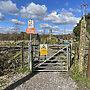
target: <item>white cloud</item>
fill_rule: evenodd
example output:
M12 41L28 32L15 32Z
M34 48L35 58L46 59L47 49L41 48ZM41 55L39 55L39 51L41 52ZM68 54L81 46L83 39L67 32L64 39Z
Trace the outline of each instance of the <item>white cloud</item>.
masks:
M70 34L74 31L66 29L61 29L60 31L56 30L53 31L53 34L57 35L64 34Z
M32 18L36 19L40 19L46 15L47 7L44 5L42 5L36 4L32 2L33 3L31 3L26 7L22 6L22 9L20 11L21 17L25 18L29 18L27 19L31 18L34 19Z
M11 15L18 15L19 10L18 9L16 6L16 4L15 4L11 1L0 1L0 9L1 11Z
M11 23L12 22L16 25L27 25L23 22L19 21L16 19L11 19Z
M65 29L60 29L58 26L51 26L45 23L42 23L38 26L42 29L44 30L38 30L37 33L42 34L42 33L49 34L49 29L50 29L54 30L51 32L55 35L59 34L57 35L62 34L64 33L64 30L67 32L65 33L67 34L72 33L72 30L70 30L66 29L66 31ZM48 32L47 30L48 28Z
M0 33L12 33L17 32L18 33L20 29L16 27L0 27Z
M59 13L59 14L55 11L50 14L48 14L45 18L44 16L44 21L50 22L57 25L74 25L79 22L80 18L75 17L71 12L68 12L64 10L61 10L63 11Z
M39 26L40 28L45 29L52 29L52 26L49 25L45 23L41 23Z
M49 31L45 30L38 30L37 33L42 34L49 34Z
M81 10L79 9L69 8L69 11L73 12L77 12L81 13Z
M53 31L53 32L54 35L58 35L62 33L63 32L57 31Z
M36 32L43 32L43 30L39 30Z
M53 26L52 29L54 30L58 30L56 31L62 30L57 26Z
M1 12L0 14L0 22L4 20L5 19L4 16L4 14L3 16Z
M45 30L38 30L37 33L42 34L44 31Z
M51 32L55 35L59 34L57 35L62 34L63 34L65 30L66 32L66 34L72 33L72 30L65 29L67 30L63 29L62 28L61 30L59 26L50 26L50 25L45 23L41 23L39 26L39 28L43 29L43 30L39 30L36 32L40 34L44 33L44 29L45 31L46 29L45 33L49 34L47 33L49 33L49 28L50 29L54 30ZM47 31L48 29L48 32L46 32Z
M43 29L47 29L58 30L56 31L62 30L57 26L50 26L50 25L45 23L41 23L39 26L39 28Z

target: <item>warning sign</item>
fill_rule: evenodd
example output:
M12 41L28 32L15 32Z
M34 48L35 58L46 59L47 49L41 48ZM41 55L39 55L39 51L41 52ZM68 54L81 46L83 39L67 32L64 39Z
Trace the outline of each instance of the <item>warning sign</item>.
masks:
M43 44L42 49L46 49L45 44L44 46Z
M26 28L26 33L29 34L35 34L35 28Z
M47 55L47 44L40 44L40 55Z

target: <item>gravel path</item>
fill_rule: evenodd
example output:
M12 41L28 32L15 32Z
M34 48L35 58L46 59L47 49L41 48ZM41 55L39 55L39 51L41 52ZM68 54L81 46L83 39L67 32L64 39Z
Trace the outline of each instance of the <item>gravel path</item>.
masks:
M58 73L60 72L42 72L38 73L35 75L33 77L22 84L14 89L15 90L79 90L76 88L78 88L76 84L75 86L75 82L69 77L67 73L63 74Z

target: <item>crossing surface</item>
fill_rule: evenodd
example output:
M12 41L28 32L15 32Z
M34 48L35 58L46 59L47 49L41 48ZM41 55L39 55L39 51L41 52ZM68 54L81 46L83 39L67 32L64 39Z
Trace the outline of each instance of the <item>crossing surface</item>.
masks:
M45 72L40 72L35 75L33 77L22 84L14 89L15 90L78 90L78 87L73 80L69 77L67 73L62 73L64 74L57 72L47 72L49 73Z

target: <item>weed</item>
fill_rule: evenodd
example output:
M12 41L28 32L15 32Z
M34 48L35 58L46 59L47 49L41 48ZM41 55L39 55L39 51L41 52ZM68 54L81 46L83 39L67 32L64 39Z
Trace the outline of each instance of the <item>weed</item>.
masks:
M19 68L21 69L16 70L16 72L21 73L29 73L30 71L29 66L25 66L24 68Z
M72 79L80 85L88 88L89 90L90 88L90 79L87 79L85 74L86 72L86 68L84 66L83 70L83 74L81 74L78 72L78 68L74 66L72 68L73 70L69 75Z

